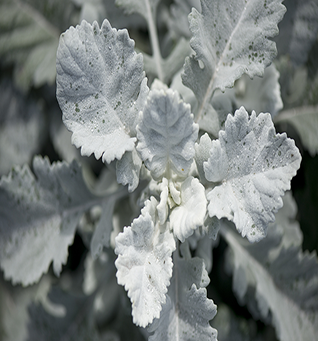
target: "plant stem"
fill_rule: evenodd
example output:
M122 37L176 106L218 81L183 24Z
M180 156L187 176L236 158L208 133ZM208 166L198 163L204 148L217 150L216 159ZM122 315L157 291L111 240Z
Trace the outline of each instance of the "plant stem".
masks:
M157 75L159 79L159 80L164 81L164 77L162 67L162 58L161 56L159 44L157 30L155 22L156 13L156 9L152 10L149 0L145 0L148 20L147 20L149 32L150 34L150 39L152 48L153 56L154 57L157 68Z

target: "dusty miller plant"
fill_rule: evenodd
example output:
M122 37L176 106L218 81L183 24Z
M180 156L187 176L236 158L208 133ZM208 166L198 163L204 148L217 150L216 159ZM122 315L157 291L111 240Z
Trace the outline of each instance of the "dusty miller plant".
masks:
M32 303L28 310L31 317L29 340L51 339L104 340L119 339L117 334L107 333L101 338L96 326L108 318L119 296L116 282L124 287L130 300L133 324L142 328L142 335L149 340L218 340L213 321L218 309L207 293L212 265L212 251L221 236L228 244L227 266L233 274L233 288L240 303L248 306L253 316L273 325L280 340L314 340L318 331L317 298L317 256L302 253L298 225L294 222L296 207L289 190L291 181L300 166L301 156L293 140L284 133L276 133L273 120L283 107L278 80L279 74L272 62L276 55L276 45L271 39L278 34L278 25L286 11L281 0L222 0L176 1L167 22L174 30L176 44L159 41L157 22L158 0L117 0L116 4L128 14L137 13L145 20L153 55L136 50L127 30L113 28L106 18L100 26L96 21L91 24L85 20L61 34L56 57L57 85L56 96L63 114L63 122L72 135L72 142L85 157L92 154L106 165L104 174L91 186L84 180L79 162L49 164L48 158L36 157L33 162L33 173L27 165L14 169L1 180L1 218L0 263L6 279L27 286L38 282L52 263L55 275L59 276L67 259L69 247L77 230L90 249L85 262L83 296L64 298L63 285L50 291L51 281L44 276L39 284L42 306ZM75 331L66 324L84 304L84 323ZM63 316L61 332L57 330Z

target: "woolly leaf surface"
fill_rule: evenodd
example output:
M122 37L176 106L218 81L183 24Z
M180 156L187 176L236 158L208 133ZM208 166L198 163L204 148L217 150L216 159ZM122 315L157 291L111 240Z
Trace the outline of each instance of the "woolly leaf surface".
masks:
M137 115L144 103L143 101L148 90L143 70L142 55L134 52L134 41L130 39L126 30L117 30L112 28L106 19L100 29L96 21L91 25L84 21L79 25L71 28L61 35L57 56L57 98L63 113L63 120L67 128L73 132L72 141L76 147L81 147L81 154L88 156L93 153L98 160L101 156L103 161L108 163L115 159L120 159L126 151L132 151L135 146L135 131Z
M201 0L202 13L193 8L189 17L190 29L192 33L191 46L195 53L192 57L187 58L183 78L184 84L194 91L199 103L197 116L201 117L208 109L209 103L215 90L220 88L223 92L226 87L232 87L235 81L244 73L248 74L251 78L262 75L265 67L271 63L276 54L276 47L274 42L268 39L278 34L277 24L282 18L286 8L281 4L283 0L239 0L234 2L230 0L218 1Z
M207 195L209 201L208 210L210 215L219 218L225 217L234 222L238 231L252 241L258 241L265 236L268 223L274 222L274 215L282 205L282 197L285 191L290 189L290 181L300 166L301 156L293 140L287 138L286 134L276 134L270 114L261 114L257 117L254 111L250 117L242 106L233 116L229 114L225 124L225 130L219 132L219 139L213 141L209 160L203 164L207 180L218 183Z
M141 215L133 221L132 225L123 229L125 230L116 237L116 245L115 252L118 256L115 264L117 268L117 277L118 283L124 286L127 291L132 303L132 314L134 323L145 328L154 318L158 318L163 304L166 300L166 294L172 273L172 260L171 255L175 248L175 242L172 233L169 231L161 232L154 218L155 207L158 205L157 201L153 198L146 206Z
M170 227L173 231L175 236L182 242L184 242L186 238L193 234L194 230L203 225L205 219L206 211L206 207L207 201L205 195L205 189L198 179L194 178L190 175L181 185L180 191L181 197L181 204L173 208L170 215Z
M217 331L210 326L209 321L216 315L216 307L211 299L207 299L207 292L205 288L209 282L209 278L205 268L203 260L197 257L191 258L190 254L186 253L183 258L175 254L174 259L174 267L173 274L167 296L167 301L163 307L160 318L155 320L148 330L151 334L148 341L155 341L164 340L171 341L175 340L186 341L194 341L198 340L207 341L212 341L217 340Z
M170 178L170 170L183 177L186 176L192 163L195 152L194 145L198 135L198 125L193 122L193 116L190 111L190 106L181 100L178 93L170 89L166 90L152 90L148 98L142 114L140 123L137 128L137 132L138 142L137 149L147 168L151 171L152 175L155 179L158 179L167 173L165 177Z

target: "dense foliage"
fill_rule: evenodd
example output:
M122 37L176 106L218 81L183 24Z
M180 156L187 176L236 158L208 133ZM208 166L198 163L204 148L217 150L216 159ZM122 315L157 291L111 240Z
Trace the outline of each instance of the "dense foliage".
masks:
M318 189L316 177L318 144L318 70L317 63L318 3L313 0L294 0L282 4L283 0L74 0L70 1L0 0L0 84L1 90L0 179L0 338L7 341L40 340L220 340L314 340L318 331L318 235L317 222Z

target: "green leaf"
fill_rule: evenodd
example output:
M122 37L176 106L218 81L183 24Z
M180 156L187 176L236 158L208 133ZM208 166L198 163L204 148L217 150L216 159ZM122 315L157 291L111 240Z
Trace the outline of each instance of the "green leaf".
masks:
M202 14L193 9L189 17L191 30L193 37L190 42L195 55L186 59L183 81L195 94L199 102L197 117L200 118L207 110L213 93L217 89L224 91L226 87L232 87L235 81L244 73L248 74L251 78L263 75L265 67L271 63L276 54L275 43L267 38L275 36L278 32L277 24L282 18L286 8L281 4L282 0L238 0L234 2L230 0L219 0L215 1L201 0Z
M75 28L71 27L61 37L57 55L57 98L63 113L63 120L68 129L73 132L72 141L76 147L81 147L82 155L90 156L93 152L98 160L101 156L103 162L111 163L115 158L120 159L126 151L132 151L135 147L135 131L138 113L142 109L148 90L143 69L142 55L134 52L134 41L130 39L126 30L117 30L112 28L106 19L100 29L96 21L91 25L84 21Z
M7 279L11 279L13 283L20 283L27 285L37 282L43 273L47 272L51 262L53 262L53 269L56 275L60 274L62 267L66 262L69 244L72 244L76 227L83 213L98 202L96 197L90 193L82 177L79 165L75 162L69 165L65 163L50 164L48 160L36 157L33 163L33 174L28 166L14 168L7 177L2 178L0 184L0 265Z

